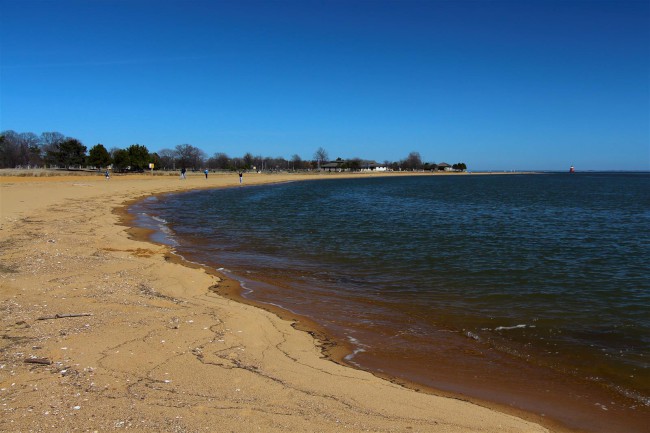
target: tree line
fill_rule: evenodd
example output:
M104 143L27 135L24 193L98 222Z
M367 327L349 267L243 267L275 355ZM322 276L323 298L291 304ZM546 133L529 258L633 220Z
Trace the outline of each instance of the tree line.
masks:
M442 163L438 164L434 162L423 162L419 152L410 152L406 159L399 161L400 162L389 163L389 168L390 168L396 171L402 170L411 171L416 171L420 170L431 171L444 170L446 166ZM467 165L463 162L459 162L448 166L450 169L456 171L467 171Z
M253 169L263 171L298 170L307 170L320 169L322 165L329 161L327 151L321 147L316 150L312 160L303 160L297 153L290 158L254 156L249 152L240 157L231 157L219 151L209 158L203 150L189 144L180 144L171 149L163 149L156 152L150 152L145 145L133 144L124 149L115 147L108 149L102 144L97 144L89 149L77 139L57 132L43 132L40 136L30 132L18 133L11 130L0 132L0 168L29 168L44 167L68 169L94 168L99 169L110 167L117 172L136 172L148 170L153 163L156 170L178 170L182 168L189 170L249 170ZM386 161L382 164L373 163L394 171L411 170L437 170L439 166L435 163L423 163L419 152L411 152L405 159L398 161ZM346 160L339 159L342 169L356 171L368 166L368 162L357 158ZM452 165L453 170L467 170L464 162Z

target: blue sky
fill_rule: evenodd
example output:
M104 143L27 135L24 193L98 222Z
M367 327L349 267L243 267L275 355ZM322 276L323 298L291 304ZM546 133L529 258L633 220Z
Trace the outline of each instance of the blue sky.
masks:
M234 157L251 151L254 155L311 158L318 147L326 148L330 157L398 160L417 150L427 162L466 162L472 170L551 169L621 169L650 170L650 2L646 1L294 1L175 1L113 0L61 1L0 0L0 129L30 132L58 131L81 140L88 148L100 142L108 148L144 144L151 152L189 142L210 155L220 151Z

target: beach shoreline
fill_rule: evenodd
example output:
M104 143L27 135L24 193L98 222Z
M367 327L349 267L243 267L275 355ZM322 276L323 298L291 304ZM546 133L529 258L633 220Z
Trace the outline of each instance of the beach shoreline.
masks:
M344 335L335 335L316 324L310 319L287 312L280 299L265 303L258 295L242 295L239 285L233 284L233 289L223 294L233 299L262 308L288 320L294 320L301 329L317 335L327 335L324 353L334 361L355 368L360 368L380 377L410 388L425 392L468 400L539 423L556 431L576 431L607 432L614 428L629 431L644 431L643 423L639 423L643 408L624 413L620 411L631 403L623 398L603 391L603 387L595 383L586 382L570 375L562 374L515 359L494 364L502 369L489 368L490 374L473 373L467 376L467 365L460 366L457 362L461 353L473 353L477 350L475 341L466 341L463 351L454 343L457 352L455 356L440 352L436 366L445 373L430 372L431 378L418 375L418 368L407 367L403 362L376 358L369 364L365 353L366 362L361 364L345 359L354 349ZM477 372L490 365L475 365L469 370ZM279 281L263 278L264 284L276 285ZM210 263L208 269L222 266L218 261ZM483 347L484 356L491 352L490 347ZM421 364L428 365L427 359L420 359ZM606 402L607 408L603 409L599 402ZM245 285L254 283L244 278ZM279 287L286 287L280 281ZM252 292L259 293L259 287ZM446 376L455 378L448 380Z
M169 430L300 431L367 430L543 432L548 430L528 421L463 401L419 393L325 359L311 334L295 330L291 323L265 311L219 296L210 289L221 279L200 269L169 261L169 249L131 239L113 210L145 196L203 188L237 186L233 176L213 176L208 182L197 176L181 182L177 178L138 176L113 177L109 182L97 176L1 179L2 218L1 223L2 345L0 349L0 401L3 413L0 426L3 431L39 431L106 430L125 427L138 431ZM256 181L247 176L244 181L263 183L282 181L279 176L261 176Z
M96 269L91 272L86 268L84 274L74 277L86 282L76 284L72 289L60 286L55 289L38 289L34 293L22 287L32 285L34 276L18 277L29 267L24 263L16 264L16 262L33 260L32 255L37 256L36 261L41 263L46 260L40 250L67 244L66 251L70 250L73 244L63 242L56 238L48 239L35 237L33 231L35 226L39 226L46 231L45 235L52 232L52 226L71 225L65 230L76 232L78 244L89 244L95 251L90 255L104 264L100 267L109 269L109 273L121 276L125 272L120 268L126 263L141 262L142 268L132 274L130 279L140 280L138 285L120 286L118 290L111 286L111 293L117 291L125 298L112 308L125 311L124 317L138 315L131 309L141 310L146 300L153 300L178 306L201 299L196 305L211 312L206 315L214 318L213 310L215 299L212 295L219 294L220 301L226 303L226 316L231 308L240 309L245 305L253 306L252 311L245 310L254 317L258 314L262 314L263 320L272 320L274 330L280 326L273 321L279 320L285 330L288 325L290 334L296 333L308 338L295 349L300 354L310 352L314 362L319 359L345 370L344 376L355 378L357 373L349 373L350 367L361 374L367 374L367 370L346 361L345 357L351 350L343 339L334 339L318 324L304 317L293 314L279 307L265 304L242 296L240 283L208 267L189 262L174 253L170 247L155 243L150 238L151 232L135 227L127 210L130 205L149 196L193 191L198 189L238 187L238 179L234 175L222 174L211 176L210 182L206 182L202 175L190 176L186 181L180 181L174 176L160 176L142 175L116 176L108 182L100 176L54 176L45 178L33 177L0 177L0 184L2 188L2 217L0 229L2 236L2 245L16 245L15 237L33 236L40 247L31 247L31 255L4 248L0 266L0 274L4 295L2 300L5 310L10 311L18 305L26 305L32 302L31 310L45 310L42 317L56 305L65 305L68 310L60 310L57 314L74 316L41 321L27 315L18 307L18 314L9 314L3 321L4 334L1 347L0 372L0 385L2 402L9 408L6 412L11 415L19 414L20 410L14 405L20 404L27 413L22 413L21 418L29 424L19 424L17 417L9 417L6 426L6 431L24 430L26 425L32 426L51 421L50 415L64 413L63 407L49 404L51 409L42 411L47 419L30 419L37 407L44 402L44 397L35 401L26 388L17 393L13 390L20 382L13 379L21 369L24 378L39 374L37 382L47 382L49 395L55 399L65 400L63 391L72 385L78 389L84 388L83 378L91 383L83 393L77 392L76 396L87 402L106 404L107 395L122 387L106 383L103 389L97 389L97 382L92 380L99 375L98 371L108 370L111 378L116 375L114 369L91 366L107 356L106 350L101 344L101 336L108 331L105 324L97 327L97 331L90 332L96 328L88 317L102 316L115 311L98 308L97 300L106 298L99 287L83 287L83 296L78 296L79 286L90 286L89 282L101 275L104 280L111 279L106 276L107 272L98 273ZM497 418L502 416L513 417L524 423L511 431L538 431L573 432L582 430L569 428L545 415L542 407L537 413L498 403L488 398L467 397L463 392L443 391L438 388L423 386L421 382L413 382L388 374L383 374L375 370L372 374L379 386L396 386L404 391L421 395L427 395L436 400L441 398L447 403L462 402L469 405L465 413L457 419L447 423L447 430L437 427L440 423L437 403L425 415L420 414L407 417L409 426L418 425L415 430L428 431L476 431L476 427L466 430L464 423L474 409L488 410L491 415ZM124 393L121 397L128 401L133 399L130 382L148 383L145 388L159 392L171 392L156 388L155 384L170 384L176 380L154 377L150 374L144 377L138 376L145 367L139 364L147 363L145 354L145 360L139 359L136 363L139 367L125 367L124 361L120 361L120 379L125 379ZM40 344L44 340L54 339L62 345L69 335L76 333L87 334L85 341L93 348L94 357L84 353L91 361L83 370L79 370L83 363L72 363L73 358L61 355L69 355L69 345L58 348ZM348 177L372 176L374 175L343 174L318 174L299 175L255 174L245 177L246 181L245 185L256 185L304 180L329 179ZM146 393L140 390L137 394L139 400L138 410L148 413L143 431L177 424L167 416L151 414ZM160 323L147 329L155 333L183 329L184 333L196 336L196 330L186 329L178 315L171 315L166 323ZM238 353L230 351L227 358L235 364L228 369L241 369L251 372L257 372L264 363L259 361L266 356L253 357L254 361L244 366L237 358ZM397 416L389 422L397 422L397 418L404 418L397 409L405 402L413 398L418 401L427 397L416 397L408 393L405 401L403 396L389 403L383 394L372 398L379 398ZM206 425L224 427L223 420L216 420L206 414L199 420L188 423L178 421L178 425L191 425L195 428ZM103 415L99 416L97 410L91 410L91 424L85 424L87 428L95 428L100 424L105 427L111 424ZM188 352L203 363L204 359L204 350L200 347L179 352L180 347L173 354L187 356ZM50 278L58 274L51 272L44 272L39 279L46 284L63 280L69 286L68 277ZM121 324L127 335L132 335L133 329L148 321L144 319L127 321L129 325ZM348 397L349 387L354 385L343 379L338 390L337 399ZM59 322L78 322L85 322L82 327L73 328L73 332L62 326L46 326L59 324ZM70 289L84 308L72 309L66 305L70 300ZM282 378L288 369L274 368L273 382L285 382ZM125 415L113 425L129 425L131 429L138 427ZM78 420L78 404L69 409L68 423L72 420ZM187 383L187 388L177 385L183 391L173 390L171 394L191 394L191 386ZM170 273L174 277L163 277L152 275L153 269L164 269L166 274ZM57 259L56 266L66 269L65 273L75 271L66 266L67 261ZM309 427L292 424L291 431L314 431ZM501 426L495 430L491 430L489 426L483 431L509 431L507 425L495 420ZM301 357L293 356L293 352L281 350L283 354L295 362ZM69 430L70 424L53 424L55 430ZM51 364L32 364L29 360L34 358L38 360L49 360ZM260 427L259 420L246 418L249 426ZM182 405L206 407L199 402L184 401ZM165 347L155 347L156 356L161 357L165 352ZM219 335L224 336L232 333L232 328L224 328ZM202 282L196 288L188 283L200 278ZM350 418L349 428L355 429L353 419L358 419L358 415ZM264 348L257 348L262 354L272 349L268 345ZM31 300L26 303L17 303L17 298L27 298ZM378 422L372 431L381 431L382 423ZM244 353L250 347L243 343L240 348ZM75 317L74 311L83 311L84 316ZM368 408L355 407L355 410L365 413ZM29 341L39 340L39 344L33 344L30 350ZM237 419L234 425L239 425L242 421L241 414ZM93 214L92 218L87 219L84 210ZM49 381L44 381L42 372L47 374ZM72 369L75 381L68 378ZM223 344L227 339L222 338L215 341ZM211 377L215 372L205 372L206 376ZM419 419L422 424L413 423L413 419ZM92 236L84 235L83 227ZM57 250L56 258L61 258L61 253ZM309 380L318 382L318 378L311 377ZM154 401L153 406L160 405L160 401ZM145 345L145 351L151 349L150 345ZM326 377L328 381L332 373L328 372ZM51 213L58 214L53 218L49 218ZM175 374L165 371L164 376ZM220 366L224 359L218 357ZM149 277L146 281L142 281L143 276ZM194 323L193 318L185 323ZM204 331L213 327L203 327ZM223 376L213 380L223 380ZM380 404L376 400L371 405ZM211 381L207 378L202 384ZM331 426L322 429L332 430ZM74 256L78 261L81 256ZM179 272L185 277L178 277ZM42 306L37 303L42 299ZM261 375L268 380L268 375ZM418 408L422 403L415 404ZM269 319L267 313L274 319ZM214 337L210 343L215 343ZM264 424L267 429L270 424ZM381 393L387 392L383 388ZM107 237L105 232L111 234Z

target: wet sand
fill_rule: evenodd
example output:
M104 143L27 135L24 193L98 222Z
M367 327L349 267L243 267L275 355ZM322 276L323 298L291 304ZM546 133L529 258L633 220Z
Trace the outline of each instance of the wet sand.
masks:
M237 176L196 174L181 182L176 176L115 176L107 182L102 176L24 177L1 177L0 290L2 338L0 342L0 431L102 431L123 428L139 431L327 431L541 432L549 430L535 423L470 402L415 391L327 359L320 349L331 347L315 325L298 318L284 320L270 312L217 294L221 291L237 292L235 283L198 267L178 263L168 248L136 240L118 211L127 203L149 195L203 188L238 186ZM319 178L326 175L244 175L244 185ZM312 333L298 331L296 327L313 329Z

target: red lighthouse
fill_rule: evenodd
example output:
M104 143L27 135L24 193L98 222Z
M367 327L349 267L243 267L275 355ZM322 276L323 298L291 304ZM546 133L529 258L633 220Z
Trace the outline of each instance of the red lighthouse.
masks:
M571 173L575 173L575 171L574 166L571 166L569 172Z

